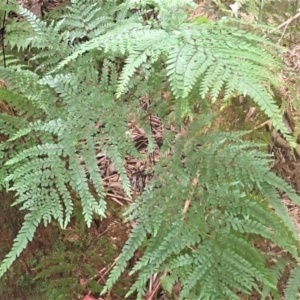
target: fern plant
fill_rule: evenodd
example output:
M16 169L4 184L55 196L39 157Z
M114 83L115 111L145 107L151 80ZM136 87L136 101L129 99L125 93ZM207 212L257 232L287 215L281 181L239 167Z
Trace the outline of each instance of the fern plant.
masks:
M240 140L243 132L203 134L203 117L191 125L188 131L174 143L174 155L163 157L154 169L158 176L128 211L128 220L133 220L137 223L107 283L108 288L112 285L126 266L126 262L145 239L150 236L147 249L141 259L133 269L131 274L139 270L137 282L129 292L137 291L140 298L144 294L147 281L151 274L167 272L163 279L163 286L169 289L179 280L182 286L181 299L240 299L233 291L235 287L248 294L254 289L259 290L256 279L272 292L274 299L280 299L276 289L276 281L271 270L266 269L265 265L270 257L262 255L258 249L253 248L254 236L258 234L290 252L296 260L298 259L297 240L293 223L289 218L274 188L284 190L299 204L299 198L285 182L270 172L266 166L269 157L252 148L258 145Z
M281 65L274 55L276 46L267 40L231 26L227 21L202 23L192 21L189 16L195 5L191 0L107 1L86 1L72 0L69 8L59 21L47 23L23 8L19 8L19 13L33 28L28 41L31 52L31 63L26 67L16 63L0 70L1 79L5 81L5 87L1 88L0 95L14 109L12 114L2 114L0 130L4 137L1 141L1 186L15 192L16 200L13 204L26 211L25 220L11 250L3 260L0 269L1 277L33 237L37 226L42 222L46 225L55 219L65 229L72 215L74 198L81 198L84 219L89 227L95 213L105 218L105 191L96 158L107 156L114 164L127 195L131 197L131 184L123 164L126 154L143 160L129 134L127 124L132 120L143 125L148 135L148 152L152 153L157 146L145 121L151 113L159 116L165 127L159 163L151 169L155 179L147 185L144 192L128 210L127 217L136 223L119 259L107 282L106 290L112 287L136 250L148 238L148 246L143 256L131 272L139 271L138 280L128 293L136 291L139 300L145 293L145 286L151 274L164 272L161 282L168 292L176 282L181 282L181 299L238 299L237 290L250 294L253 289L262 293L272 293L274 299L279 299L276 273L265 266L270 258L252 245L257 237L269 240L290 253L294 260L298 259L299 246L295 227L280 199L277 189L287 193L294 202L300 204L300 199L284 181L268 171L269 156L257 150L261 145L242 140L246 132L216 132L210 125L213 117L210 109L220 97L226 100L237 94L248 94L290 142L278 108L272 97L271 88L280 85L275 74ZM186 131L177 136L169 128L183 125L182 118L189 119ZM150 108L146 110L140 108L143 97L150 99ZM166 100L161 91L170 91L170 99Z

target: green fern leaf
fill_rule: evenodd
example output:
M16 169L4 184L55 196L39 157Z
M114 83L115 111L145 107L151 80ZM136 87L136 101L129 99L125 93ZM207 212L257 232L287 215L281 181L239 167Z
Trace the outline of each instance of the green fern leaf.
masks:
M38 211L33 211L27 214L26 214L23 225L14 241L14 243L12 249L6 256L2 262L0 266L0 278L12 264L25 248L27 245L33 238L35 231L41 220L41 213Z
M300 268L297 264L291 272L290 276L286 285L286 288L284 292L285 298L287 300L295 300L299 298L300 280Z

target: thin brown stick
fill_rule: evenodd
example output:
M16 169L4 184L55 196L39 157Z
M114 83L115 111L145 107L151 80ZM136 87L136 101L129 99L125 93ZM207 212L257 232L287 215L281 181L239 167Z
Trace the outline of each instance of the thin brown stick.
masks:
M276 29L270 31L268 34L273 33L274 31L282 29L283 27L285 28L284 31L284 33L286 29L289 24L296 19L300 17L300 13L299 9L297 14L296 14L292 17L287 20L278 26L277 27ZM264 37L265 37L268 35L266 34Z
M112 196L109 198L121 206L123 206L123 203L116 199Z
M183 214L187 214L186 213L190 205L191 200L190 202L190 200L186 200L185 203L183 210Z
M154 295L157 293L159 288L161 284L159 280L150 294L151 295L147 296L147 300L153 300Z
M268 126L270 129L271 125L270 119L262 123L255 127L254 126L254 130L256 130L264 126Z
M300 17L300 12L298 9L298 13L293 16L294 17L289 18L289 19L278 26L277 29L281 29L283 27L287 27L291 22Z
M281 136L278 131L274 129L272 132L272 138L273 138L275 143L279 146L285 148L291 149L291 145L283 138ZM300 146L298 143L294 149L299 156L300 154Z
M106 195L112 197L114 197L118 199L124 200L131 203L133 201L130 199L122 196L118 196L116 195L111 193L107 193Z
M146 299L149 300L153 300L154 296L157 294L158 290L161 285L161 283L158 276L157 277L155 281L156 281L154 288L149 295L148 294ZM162 276L164 276L168 273L165 271L163 271Z

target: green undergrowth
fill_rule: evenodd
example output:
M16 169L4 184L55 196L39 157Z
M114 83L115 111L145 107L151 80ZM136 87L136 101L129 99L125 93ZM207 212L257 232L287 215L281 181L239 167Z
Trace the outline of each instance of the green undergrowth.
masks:
M57 225L47 228L39 228L37 232L38 240L31 243L21 257L0 280L0 291L1 299L8 300L12 298L20 300L58 300L81 299L88 291L92 291L95 297L100 294L105 283L98 274L100 270L107 269L118 255L127 238L122 221L119 217L119 207L112 202L108 206L108 219L97 228L95 223L90 230L84 224L84 220L80 211L74 213L69 227L63 232ZM0 223L1 231L6 233L5 241L1 239L0 255L4 255L9 248L16 231L13 223L1 218ZM133 279L129 277L124 276L111 292L114 299L119 300L123 299ZM14 208L9 207L9 201L1 201L1 211L6 214L13 213ZM116 222L115 231L106 230L110 223Z

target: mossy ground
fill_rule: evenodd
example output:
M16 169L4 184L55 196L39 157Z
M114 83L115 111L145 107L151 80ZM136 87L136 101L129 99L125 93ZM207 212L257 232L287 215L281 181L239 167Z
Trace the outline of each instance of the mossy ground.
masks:
M91 228L87 228L80 219L79 215L75 216L66 230L62 230L53 224L46 227L40 225L33 240L28 246L6 274L0 281L0 296L2 300L31 300L82 299L90 290L95 297L99 296L108 274L109 269L119 254L128 236L129 228L120 217L121 207L112 201L108 201L107 218L101 221L96 219ZM2 213L0 220L0 255L1 259L9 251L13 240L22 224L22 215L16 207L9 207L13 200L13 194L0 193L0 209ZM134 281L134 277L128 277L126 272L110 293L110 299L124 299L129 287Z

